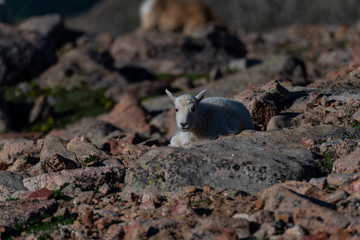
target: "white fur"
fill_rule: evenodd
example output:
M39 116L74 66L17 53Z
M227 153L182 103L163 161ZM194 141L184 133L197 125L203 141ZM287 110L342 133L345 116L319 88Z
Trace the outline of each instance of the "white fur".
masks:
M152 11L152 9L156 1L157 0L145 0L141 3L140 10L140 14L141 18L143 18Z
M246 129L254 129L249 112L240 102L233 100L220 97L212 97L203 99L206 90L202 91L196 96L192 96L187 94L176 97L170 92L167 89L166 92L175 105L176 113L176 120L179 131L172 137L170 145L176 147L183 146L202 139L215 139L221 136L226 136L232 134L237 134Z

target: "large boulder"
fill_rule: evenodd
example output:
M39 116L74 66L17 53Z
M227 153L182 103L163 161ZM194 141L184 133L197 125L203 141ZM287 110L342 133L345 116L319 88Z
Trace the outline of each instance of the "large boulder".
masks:
M56 55L54 49L44 37L39 33L19 30L17 30L7 25L0 24L0 84L14 85L20 82L31 79L35 77L52 64L56 62Z
M127 81L120 74L104 65L104 59L98 59L99 54L93 51L89 51L85 49L74 49L65 54L58 63L47 70L38 78L37 83L43 88L60 88L71 89L80 86L84 84L89 86L100 87L118 87L123 88L127 85Z
M199 33L199 37L188 37L181 34L156 32L146 33L133 33L121 36L116 39L111 49L111 53L115 61L115 66L120 67L130 62L137 63L156 72L179 74L184 74L202 73L206 74L215 67L223 66L227 64L231 59L244 57L247 53L244 45L238 37L225 28L221 27L212 27Z
M331 126L308 126L290 130L266 132L245 131L235 137L227 137L212 141L201 141L186 149L165 147L151 150L139 159L131 163L128 169L125 182L126 186L124 191L126 195L132 192L138 194L149 193L168 194L181 193L187 185L193 185L200 187L209 186L215 189L237 188L247 192L254 193L271 185L289 180L303 180L318 176L319 172L315 162L317 157L309 151L304 149L300 142L303 137L310 137L316 139L320 139L327 136L342 136L348 134L347 130Z

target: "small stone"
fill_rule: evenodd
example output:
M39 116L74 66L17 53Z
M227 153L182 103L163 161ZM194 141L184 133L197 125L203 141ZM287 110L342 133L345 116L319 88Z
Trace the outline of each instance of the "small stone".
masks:
M326 182L327 177L326 179L326 177L322 177L320 178L313 178L308 182L312 185L322 190L323 189L324 189Z
M190 215L193 211L190 207L187 201L182 199L183 200L180 200L176 201L171 211L171 214L174 215L178 216L181 215Z
M328 98L324 95L321 99L321 105L324 106L324 107L328 105Z
M333 186L341 186L348 180L356 174L353 173L334 173L327 176L327 181L328 185Z
M92 191L88 191L80 193L77 197L73 199L73 203L76 205L85 204L90 204L92 200L92 199L94 196L94 192Z
M153 200L147 200L149 201L145 201L140 204L139 208L145 210L150 210L155 209L155 205Z
M323 200L325 201L332 204L335 204L341 201L346 199L348 196L348 195L345 191L339 190L331 194Z
M349 185L348 185L344 187L344 191L349 194L352 194L360 191L360 178L350 182Z
M302 138L301 142L306 148L310 149L314 146L315 142L314 139L306 137L305 137L303 138Z
M78 163L66 158L60 155L56 154L54 155L46 158L40 163L42 163L42 167L47 173L58 172L67 169L75 169L79 167Z
M99 188L99 192L105 195L106 195L111 191L111 187L106 183L105 183Z
M356 121L359 122L360 122L360 110L358 111L354 114L352 118Z
M91 209L86 209L80 216L80 218L82 222L83 223L87 225L92 225L93 215L93 209L89 208Z
M275 211L274 216L276 221L277 220L281 220L286 223L288 223L292 222L292 214L291 212Z
M294 227L287 229L284 233L284 238L282 239L290 239L297 240L301 240L305 238L306 233L302 228L298 226L294 226Z
M204 186L203 189L204 192L207 193L211 192L211 188L208 186Z
M53 191L49 190L45 188L41 189L37 191L31 193L28 197L30 199L47 200L51 199L53 196Z
M197 190L196 186L188 186L185 188L185 192L188 193L192 193L197 191Z

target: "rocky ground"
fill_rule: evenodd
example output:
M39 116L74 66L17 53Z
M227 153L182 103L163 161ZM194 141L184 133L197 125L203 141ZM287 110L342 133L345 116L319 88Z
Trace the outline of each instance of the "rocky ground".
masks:
M0 79L2 95L0 99L0 135L0 239L283 239L360 239L360 34L359 26L339 26L328 28L321 26L292 26L263 34L251 33L241 36L222 26L210 26L189 37L173 33L131 33L114 38L106 33L93 35L67 30L57 14L25 20L16 27L0 24ZM235 136L222 137L216 140L197 142L186 148L167 147L169 140L176 130L173 107L164 92L165 88L179 92L196 93L205 88L209 89L208 96L225 96L241 101L250 112L257 131L246 130Z

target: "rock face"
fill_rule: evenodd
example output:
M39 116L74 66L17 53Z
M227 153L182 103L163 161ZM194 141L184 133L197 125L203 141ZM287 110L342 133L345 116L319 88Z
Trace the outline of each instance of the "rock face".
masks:
M225 28L215 26L208 29L201 33L199 38L190 38L180 34L170 33L163 33L155 32L143 34L137 33L118 37L115 41L111 49L111 53L115 61L115 66L120 67L127 62L134 62L140 64L145 67L152 69L156 72L169 73L176 74L185 73L189 74L194 73L208 73L212 68L222 66L234 58L243 58L246 54L246 48L236 35L232 34Z
M294 131L264 134L261 138L255 134L244 132L237 137L222 138L215 141L200 142L187 149L167 148L160 148L150 151L138 160L130 165L126 178L126 185L125 192L143 193L154 192L160 194L170 194L180 191L188 185L194 185L198 187L209 186L215 189L237 188L247 192L254 193L273 184L292 179L297 180L309 179L319 174L315 168L315 156L306 150L288 146L284 147L286 141L296 142L300 135ZM310 135L310 129L302 129L304 134ZM285 135L297 136L291 139L284 138Z

